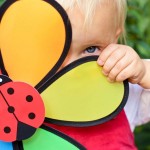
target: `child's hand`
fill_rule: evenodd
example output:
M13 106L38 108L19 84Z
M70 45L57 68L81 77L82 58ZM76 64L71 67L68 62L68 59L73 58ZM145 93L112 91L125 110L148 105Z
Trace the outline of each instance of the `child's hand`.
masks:
M103 69L102 71L105 76L107 76L109 81L112 82L116 81L120 82L126 80L124 79L128 79L130 83L136 83L140 84L140 83L144 77L146 71L145 66L142 59L140 59L140 57L138 55L131 47L123 45L117 44L110 44L102 51L98 59L98 64L103 67Z

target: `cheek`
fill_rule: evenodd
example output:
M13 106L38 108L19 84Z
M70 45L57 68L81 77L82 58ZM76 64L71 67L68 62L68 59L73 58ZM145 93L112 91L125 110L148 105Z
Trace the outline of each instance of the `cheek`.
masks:
M61 68L63 68L68 65L71 61L70 57L68 56L67 56L62 65Z
M70 54L68 54L66 58L59 69L60 70L72 62L78 59L78 58Z

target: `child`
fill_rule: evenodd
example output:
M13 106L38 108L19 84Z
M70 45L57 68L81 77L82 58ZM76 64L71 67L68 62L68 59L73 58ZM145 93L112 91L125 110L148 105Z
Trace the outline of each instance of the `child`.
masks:
M62 67L79 58L92 55L99 55L98 64L103 67L103 74L107 77L110 82L121 81L128 79L130 83L130 93L129 97L128 102L125 108L125 114L123 110L116 118L115 118L108 122L101 125L90 127L78 128L80 127L67 127L55 125L50 125L56 128L70 136L85 146L89 150L134 150L136 149L132 132L135 126L141 124L148 122L150 119L150 113L149 109L150 105L150 91L145 89L150 89L150 62L145 60L140 59L140 58L132 48L124 45L117 44L118 38L124 37L125 33L124 25L125 21L126 13L126 0L57 0L65 9L67 12L71 22L73 33L72 42L69 53Z

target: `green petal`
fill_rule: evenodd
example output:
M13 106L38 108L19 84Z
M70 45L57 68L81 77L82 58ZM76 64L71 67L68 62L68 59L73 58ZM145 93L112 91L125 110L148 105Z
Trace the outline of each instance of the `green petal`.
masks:
M28 139L23 141L22 143L24 150L84 150L85 148L83 147L78 143L69 137L58 131L54 129L43 125L41 128L37 129L37 131L32 137Z

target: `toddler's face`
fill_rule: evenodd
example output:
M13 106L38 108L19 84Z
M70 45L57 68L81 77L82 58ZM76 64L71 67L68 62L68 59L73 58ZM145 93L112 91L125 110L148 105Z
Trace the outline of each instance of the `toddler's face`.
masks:
M107 46L112 43L117 43L118 38L120 31L119 29L116 29L115 24L115 18L116 10L110 4L106 6L103 6L105 7L99 6L95 11L95 15L93 16L91 25L87 28L84 25L84 19L85 19L83 15L80 11L78 7L76 7L71 11L69 11L67 12L71 22L72 28L72 33L73 31L72 37L72 41L68 56L67 57L62 67L66 66L68 64L73 61L82 57L94 55L99 55L105 48Z

